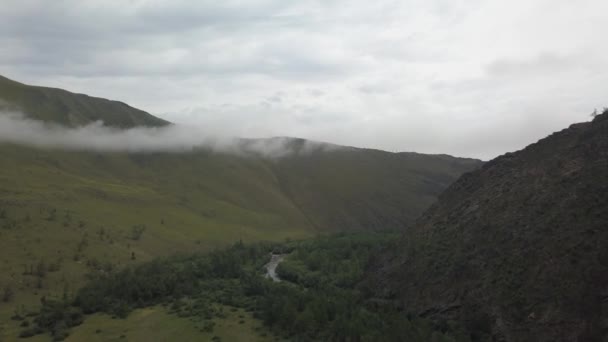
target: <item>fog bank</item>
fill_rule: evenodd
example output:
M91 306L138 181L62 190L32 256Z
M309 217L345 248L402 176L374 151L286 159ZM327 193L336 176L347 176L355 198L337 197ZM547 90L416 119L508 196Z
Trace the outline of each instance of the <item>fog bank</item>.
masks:
M0 112L0 143L10 143L40 148L74 150L144 152L186 152L198 149L206 149L214 152L244 155L258 155L272 158L276 158L294 154L303 154L315 151L325 151L337 149L338 146L319 142L301 141L292 138L282 137L263 139L245 139L234 137L221 136L207 131L202 127L198 127L179 125L173 125L162 127L139 127L127 129L121 129L106 126L100 121L76 128L71 128L29 119L19 112Z

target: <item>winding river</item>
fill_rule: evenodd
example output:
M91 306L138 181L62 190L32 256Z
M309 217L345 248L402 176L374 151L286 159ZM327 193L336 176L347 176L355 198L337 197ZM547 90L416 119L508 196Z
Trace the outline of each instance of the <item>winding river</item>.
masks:
M271 254L271 259L265 266L266 269L266 273L265 277L271 279L276 282L280 282L281 281L280 277L276 274L276 269L280 262L282 262L286 256L286 254Z

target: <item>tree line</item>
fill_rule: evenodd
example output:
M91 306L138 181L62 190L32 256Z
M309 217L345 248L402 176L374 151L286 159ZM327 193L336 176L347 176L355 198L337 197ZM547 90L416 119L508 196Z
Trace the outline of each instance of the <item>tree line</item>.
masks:
M61 298L46 298L40 311L24 329L22 337L48 332L57 340L65 339L71 328L83 322L87 314L105 312L118 318L127 316L134 309L157 305L164 305L168 311L181 317L198 316L205 320L205 330L213 330L213 320L223 315L216 304L244 308L262 321L269 331L288 340L303 341L443 341L464 342L470 340L470 335L455 322L435 322L411 315L390 306L383 306L373 302L358 286L370 256L395 237L391 234L361 233L320 237L309 240L280 243L260 243L248 245L239 242L227 248L202 255L182 255L159 259L119 271L99 274L73 296L65 295ZM284 281L277 283L263 277L264 267L272 253L288 253L287 259L279 265L277 272Z

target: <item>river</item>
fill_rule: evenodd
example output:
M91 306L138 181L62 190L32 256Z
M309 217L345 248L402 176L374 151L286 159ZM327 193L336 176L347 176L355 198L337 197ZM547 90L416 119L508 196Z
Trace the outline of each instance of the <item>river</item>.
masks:
M266 273L265 277L271 279L276 282L280 282L281 281L280 277L276 274L276 269L280 262L282 262L286 256L286 254L271 254L271 259L265 266L266 269Z

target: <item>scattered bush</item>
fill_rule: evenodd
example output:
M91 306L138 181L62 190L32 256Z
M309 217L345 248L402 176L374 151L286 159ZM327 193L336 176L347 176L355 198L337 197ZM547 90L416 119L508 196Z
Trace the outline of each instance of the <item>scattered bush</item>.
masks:
M131 228L131 232L130 237L131 239L136 241L140 240L143 234L147 228L146 226L142 224L143 225L136 225Z
M356 288L370 257L379 248L392 239L392 235L368 233L319 238L307 241L290 241L279 245L263 243L247 246L240 242L229 248L202 255L178 256L157 260L132 267L116 273L99 273L69 301L46 301L40 313L34 320L34 326L24 331L27 335L33 330L50 332L55 339L63 336L74 326L82 322L83 314L105 312L116 317L126 317L134 308L170 303L170 312L180 317L200 317L204 323L199 329L205 332L212 332L214 328L213 317L226 317L221 306L216 308L214 303L248 310L269 328L294 340L318 340L449 341L457 329L447 324L435 325L428 321L387 308L369 304L367 298ZM290 255L279 266L277 272L284 281L277 283L262 277L263 265L268 262L270 253L277 250L289 251ZM245 324L245 316L239 315L239 324ZM467 341L466 336L459 335L458 341ZM220 341L216 335L213 341Z

